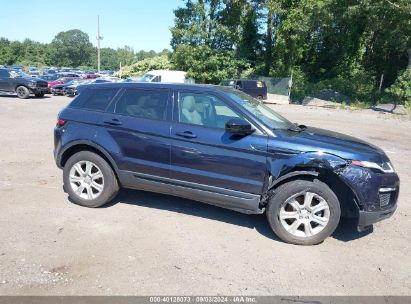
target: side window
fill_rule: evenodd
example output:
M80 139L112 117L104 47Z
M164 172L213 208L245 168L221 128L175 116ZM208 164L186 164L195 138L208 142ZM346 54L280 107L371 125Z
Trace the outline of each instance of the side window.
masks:
M100 110L102 111L106 109L110 102L116 94L118 90L119 89L99 89L95 90L90 90L91 95L90 93L89 99L88 97L83 105L83 108L93 110Z
M126 115L140 118L160 120L166 120L166 111L168 95L168 91L164 90L154 90L132 89L127 89L124 93L120 98L115 106L114 113L119 114Z
M92 110L97 110L104 111L107 107L118 91L118 88L104 88L100 89L86 89L80 93L80 94L70 105L70 107L77 108L87 109Z
M159 75L155 76L151 82L161 82L161 77L162 76Z
M220 128L224 129L226 122L233 118L240 118L240 116L236 113L221 100L218 98L212 95L197 93L179 93L179 121L183 123L206 126L207 127Z
M9 74L7 70L0 69L0 78L8 78L9 76Z

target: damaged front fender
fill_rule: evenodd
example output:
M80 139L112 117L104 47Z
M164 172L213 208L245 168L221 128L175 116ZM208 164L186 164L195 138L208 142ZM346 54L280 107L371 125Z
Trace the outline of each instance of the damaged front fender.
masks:
M278 183L280 178L283 180L285 176L291 176L295 175L295 172L304 172L304 174L317 175L320 170L329 170L337 173L348 165L347 161L335 155L321 152L307 152L303 153L294 154L284 153L274 153L276 155L267 159L271 174L273 183L272 186Z

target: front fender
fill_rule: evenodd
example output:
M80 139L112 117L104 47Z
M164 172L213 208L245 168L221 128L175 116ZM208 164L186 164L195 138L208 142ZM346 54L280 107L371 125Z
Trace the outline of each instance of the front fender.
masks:
M306 153L290 154L275 154L275 156L268 158L268 165L274 183L278 179L295 172L305 172L304 174L316 175L311 172L317 172L320 170L330 170L334 172L343 168L347 165L347 161L335 155L321 152L304 152Z

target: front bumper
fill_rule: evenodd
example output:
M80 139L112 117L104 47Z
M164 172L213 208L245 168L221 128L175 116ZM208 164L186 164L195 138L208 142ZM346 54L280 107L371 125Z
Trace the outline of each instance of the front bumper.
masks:
M47 93L48 92L48 88L46 87L38 87L36 88L29 88L30 92L33 94L43 93Z
M363 230L363 228L385 219L393 215L397 207L397 202L399 194L400 185L399 176L395 173L379 173L367 168L357 167L359 166L349 165L340 173L340 176L345 183L350 187L354 194L358 212L358 224L359 230Z
M391 207L391 208L384 210L380 211L376 211L370 212L361 210L359 211L358 226L358 230L363 230L364 228L380 221L388 218L392 216L397 208L396 204Z

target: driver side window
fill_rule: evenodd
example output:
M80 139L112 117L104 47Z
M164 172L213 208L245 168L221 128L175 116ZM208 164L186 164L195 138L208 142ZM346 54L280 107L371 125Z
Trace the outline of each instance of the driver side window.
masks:
M233 118L242 118L222 101L219 98L212 95L199 93L187 93L179 93L179 121L183 123L206 126L207 127L220 128L224 129L226 122Z

